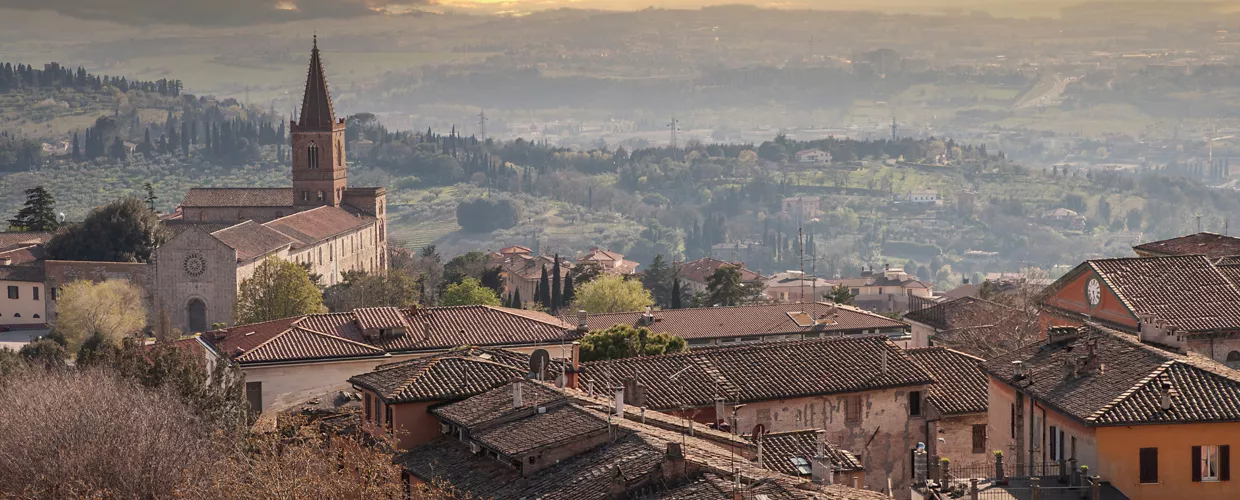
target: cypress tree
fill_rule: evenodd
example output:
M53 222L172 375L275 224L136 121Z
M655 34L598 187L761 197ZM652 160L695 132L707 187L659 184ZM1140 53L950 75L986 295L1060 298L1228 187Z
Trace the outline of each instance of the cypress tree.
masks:
M680 283L678 277L674 278L671 295L670 302L670 309L679 309L682 307L681 302L681 292Z
M80 159L80 155L79 138L78 134L75 130L72 141L72 159L76 160Z
M542 264L541 277L540 277L538 297L535 299L545 308L550 309L553 307L551 303L551 295L550 286L547 269L545 264Z
M523 306L520 294L519 288L514 291L512 299L513 306L512 307L520 310Z
M572 274L570 271L565 277L561 300L562 300L562 307L571 306L575 298L575 292L573 282Z
M550 309L554 311L558 310L562 305L561 272L560 260L557 253L555 256L555 262L553 267L551 293L551 305Z

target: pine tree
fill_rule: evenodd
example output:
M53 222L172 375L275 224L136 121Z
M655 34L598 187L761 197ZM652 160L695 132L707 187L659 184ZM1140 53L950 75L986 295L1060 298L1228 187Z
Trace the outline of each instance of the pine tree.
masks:
M542 267L539 285L540 290L536 299L544 308L551 309L551 297L550 284L547 269L544 263Z
M562 307L571 306L575 298L575 293L572 274L571 272L566 274L561 300L562 300Z
M681 290L680 283L678 277L673 279L673 283L670 302L670 309L679 309L682 307L681 302Z
M42 185L25 191L27 199L23 208L19 210L14 219L9 220L10 226L9 231L17 232L32 231L48 232L56 230L59 226L54 208L55 204L54 197Z
M556 311L562 306L561 271L560 260L557 252L554 256L555 260L553 267L553 271L551 291L551 311Z

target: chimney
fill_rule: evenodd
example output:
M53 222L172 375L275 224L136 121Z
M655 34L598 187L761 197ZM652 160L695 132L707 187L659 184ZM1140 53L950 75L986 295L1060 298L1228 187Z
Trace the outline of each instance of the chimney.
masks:
M811 479L814 484L833 484L833 479L831 471L832 467L830 459L826 453L826 431L816 431L817 443L816 451L811 461Z
M583 333L588 332L588 314L586 310L579 310L577 313L577 331Z
M571 368L566 377L566 387L572 389L577 389L579 386L580 354L580 342L574 341L571 348Z
M1164 411L1169 411L1173 406L1171 395L1171 384L1166 381L1161 382L1160 401L1160 408Z
M757 443L756 458L756 465L760 468L764 468L764 450L763 439L761 435L753 436Z
M616 417L623 418L624 414L624 407L625 403L624 396L624 387L614 387L614 411Z
M889 362L888 363L889 354L888 350L885 345L881 353L881 375L887 375L889 370L888 368Z
M715 399L715 418L716 424L726 420L726 412L725 401L723 397L718 397L718 395Z
M1057 343L1064 343L1076 340L1079 334L1079 329L1074 326L1053 326L1048 329L1048 343L1054 344Z
M681 443L678 442L670 441L667 442L665 458L669 460L681 460L685 459Z
M513 408L519 408L523 407L523 398L522 389L523 381L518 379L513 381Z

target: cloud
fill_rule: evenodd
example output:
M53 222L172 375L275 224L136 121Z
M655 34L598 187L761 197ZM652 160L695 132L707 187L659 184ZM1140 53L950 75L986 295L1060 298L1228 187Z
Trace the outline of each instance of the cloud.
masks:
M31 10L47 10L82 19L109 21L131 25L176 24L203 26L236 26L309 19L335 19L374 15L384 11L428 4L430 0L2 0L1 7Z

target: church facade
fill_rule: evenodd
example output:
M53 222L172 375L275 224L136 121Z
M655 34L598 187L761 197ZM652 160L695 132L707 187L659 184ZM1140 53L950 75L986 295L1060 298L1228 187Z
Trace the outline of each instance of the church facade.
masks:
M154 318L164 313L174 327L185 333L207 331L215 323L235 324L233 309L240 285L265 258L274 257L308 265L311 273L319 275L323 286L335 285L346 271L378 272L386 268L386 193L383 187L348 187L345 145L346 121L335 116L316 39L312 52L300 117L291 123L292 188L191 188L178 208L165 222L177 234L157 250L153 259L156 268Z

